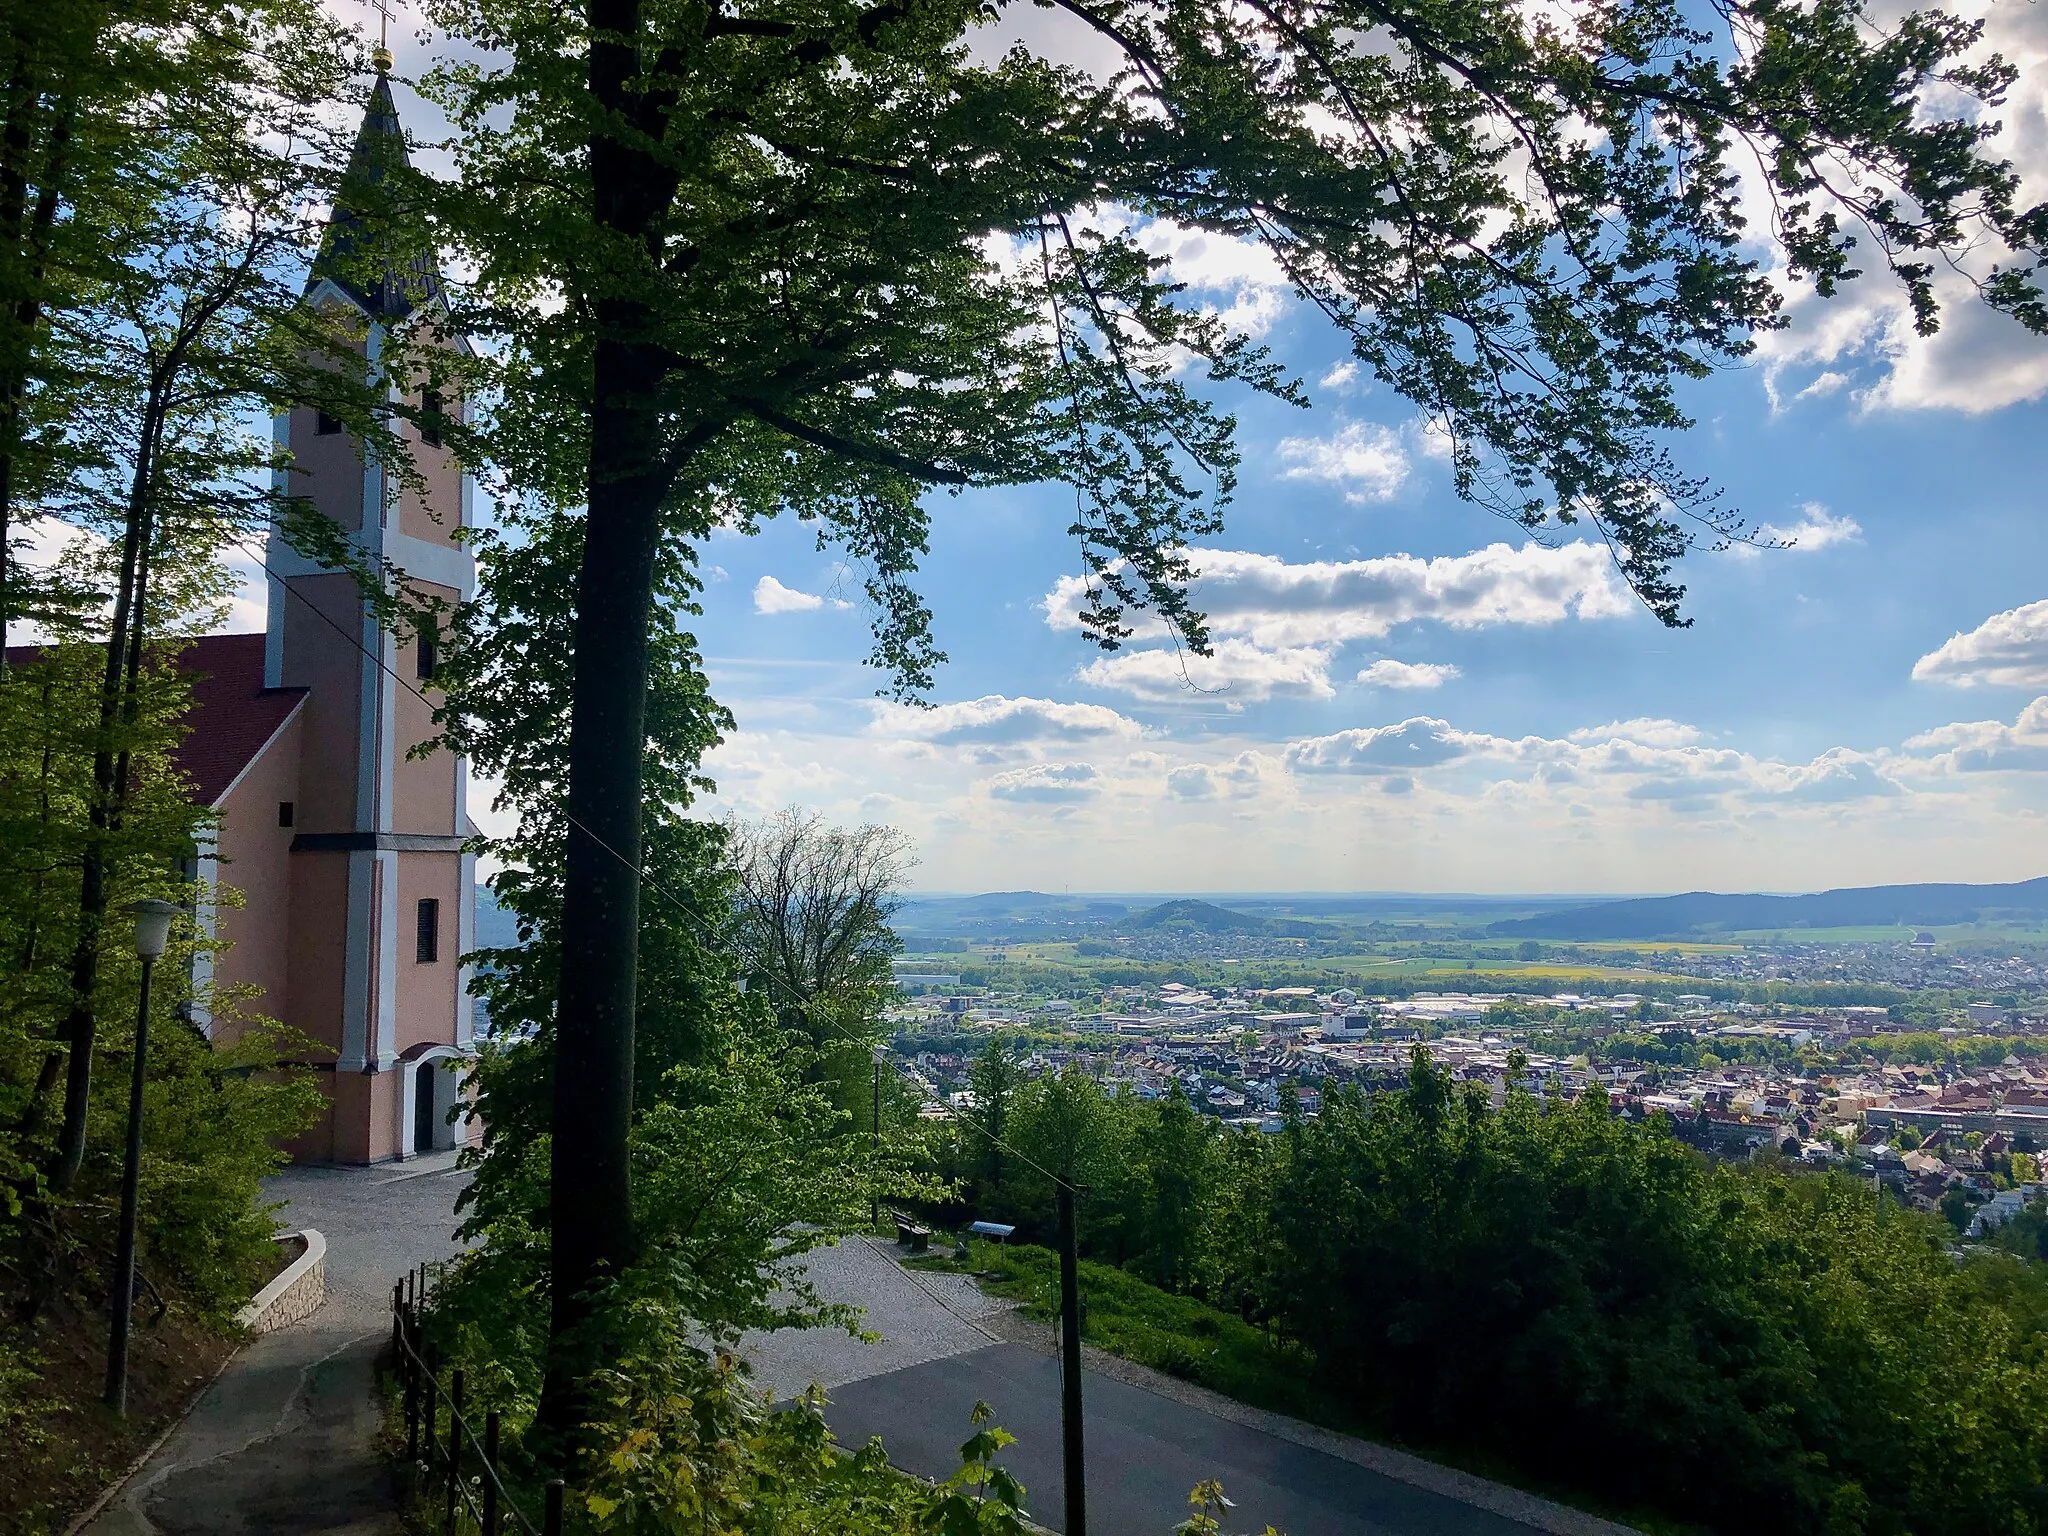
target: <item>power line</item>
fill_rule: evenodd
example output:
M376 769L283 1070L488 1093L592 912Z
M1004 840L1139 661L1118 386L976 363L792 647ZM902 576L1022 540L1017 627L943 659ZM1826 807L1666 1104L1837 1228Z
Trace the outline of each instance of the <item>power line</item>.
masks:
M266 552L253 549L241 537L229 540L250 555L279 587L354 647L380 671L433 711L438 706L386 661L382 656L291 586L288 580L271 566ZM665 897L703 932L712 947L747 964L752 959L731 945L687 902L569 813L564 804L555 807L568 824L635 874L636 881ZM949 1101L946 1111L986 1138L990 1143L1059 1185L1068 1182L1025 1153L1014 1147ZM764 966L757 972L773 987L780 987L793 1007L804 1012L807 1018L820 1018L850 1044L864 1042L827 1015L813 1014L809 1002ZM907 1081L911 1081L907 1068L891 1060L891 1067Z

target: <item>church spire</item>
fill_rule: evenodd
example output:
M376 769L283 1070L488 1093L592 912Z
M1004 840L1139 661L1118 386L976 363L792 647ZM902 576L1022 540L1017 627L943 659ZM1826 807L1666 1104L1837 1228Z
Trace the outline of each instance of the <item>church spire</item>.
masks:
M404 233L396 225L390 182L410 168L405 141L389 79L392 55L382 41L373 56L376 72L348 166L341 179L330 219L310 276L310 285L330 280L374 318L386 322L405 318L415 307L441 294L440 274L429 251L405 249Z

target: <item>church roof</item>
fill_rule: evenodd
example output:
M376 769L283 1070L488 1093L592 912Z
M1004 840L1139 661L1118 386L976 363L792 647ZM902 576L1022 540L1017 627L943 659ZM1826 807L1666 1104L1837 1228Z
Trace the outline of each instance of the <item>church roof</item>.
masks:
M192 678L192 706L187 718L189 732L174 754L181 767L195 780L200 804L215 807L246 768L261 754L309 691L303 688L264 688L265 635L256 633L211 635L198 638L178 657L179 669Z
M409 161L388 74L378 70L348 166L344 172L321 248L310 273L310 284L331 280L376 319L388 321L406 318L417 306L441 295L441 277L430 252L414 252L398 264L373 270L380 222L388 218L388 210L379 206L387 195L379 190L391 171L409 169Z
M213 808L271 741L309 691L304 688L265 688L264 680L265 635L256 633L203 636L191 642L178 658L179 669L191 678L191 705L186 718L188 733L172 755L195 782L198 803ZM44 652L40 645L7 646L5 655L10 665L29 665Z

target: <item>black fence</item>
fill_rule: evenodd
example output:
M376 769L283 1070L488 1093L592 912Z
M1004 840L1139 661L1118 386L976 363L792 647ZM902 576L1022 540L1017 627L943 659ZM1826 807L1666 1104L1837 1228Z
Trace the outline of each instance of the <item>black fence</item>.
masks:
M526 1536L562 1536L564 1485L559 1479L546 1483L542 1519L538 1528L513 1500L500 1475L500 1413L493 1408L485 1414L481 1441L465 1411L463 1371L451 1370L445 1392L431 1346L422 1337L418 1312L427 1292L429 1269L423 1263L392 1290L392 1353L402 1374L408 1462L422 1470L429 1499L438 1480L443 1499L446 1536L469 1528L462 1518L468 1515L482 1536L522 1533Z

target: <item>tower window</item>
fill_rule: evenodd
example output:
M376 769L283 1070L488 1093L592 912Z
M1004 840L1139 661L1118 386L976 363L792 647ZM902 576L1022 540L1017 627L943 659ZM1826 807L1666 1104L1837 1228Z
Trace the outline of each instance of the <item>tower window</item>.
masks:
M444 419L444 402L438 391L428 389L423 391L419 427L420 440L427 446L438 448L442 446L442 427Z
M424 632L418 636L416 647L416 675L420 680L432 679L436 674L438 663L438 650L437 639L432 633Z
M283 828L292 828L295 824L295 804L291 801L281 801L278 806L278 827Z
M316 411L315 431L318 436L340 435L343 431L343 424L339 418L325 411Z
M424 964L438 962L439 934L439 900L434 898L422 898L417 905L416 940L416 962Z

